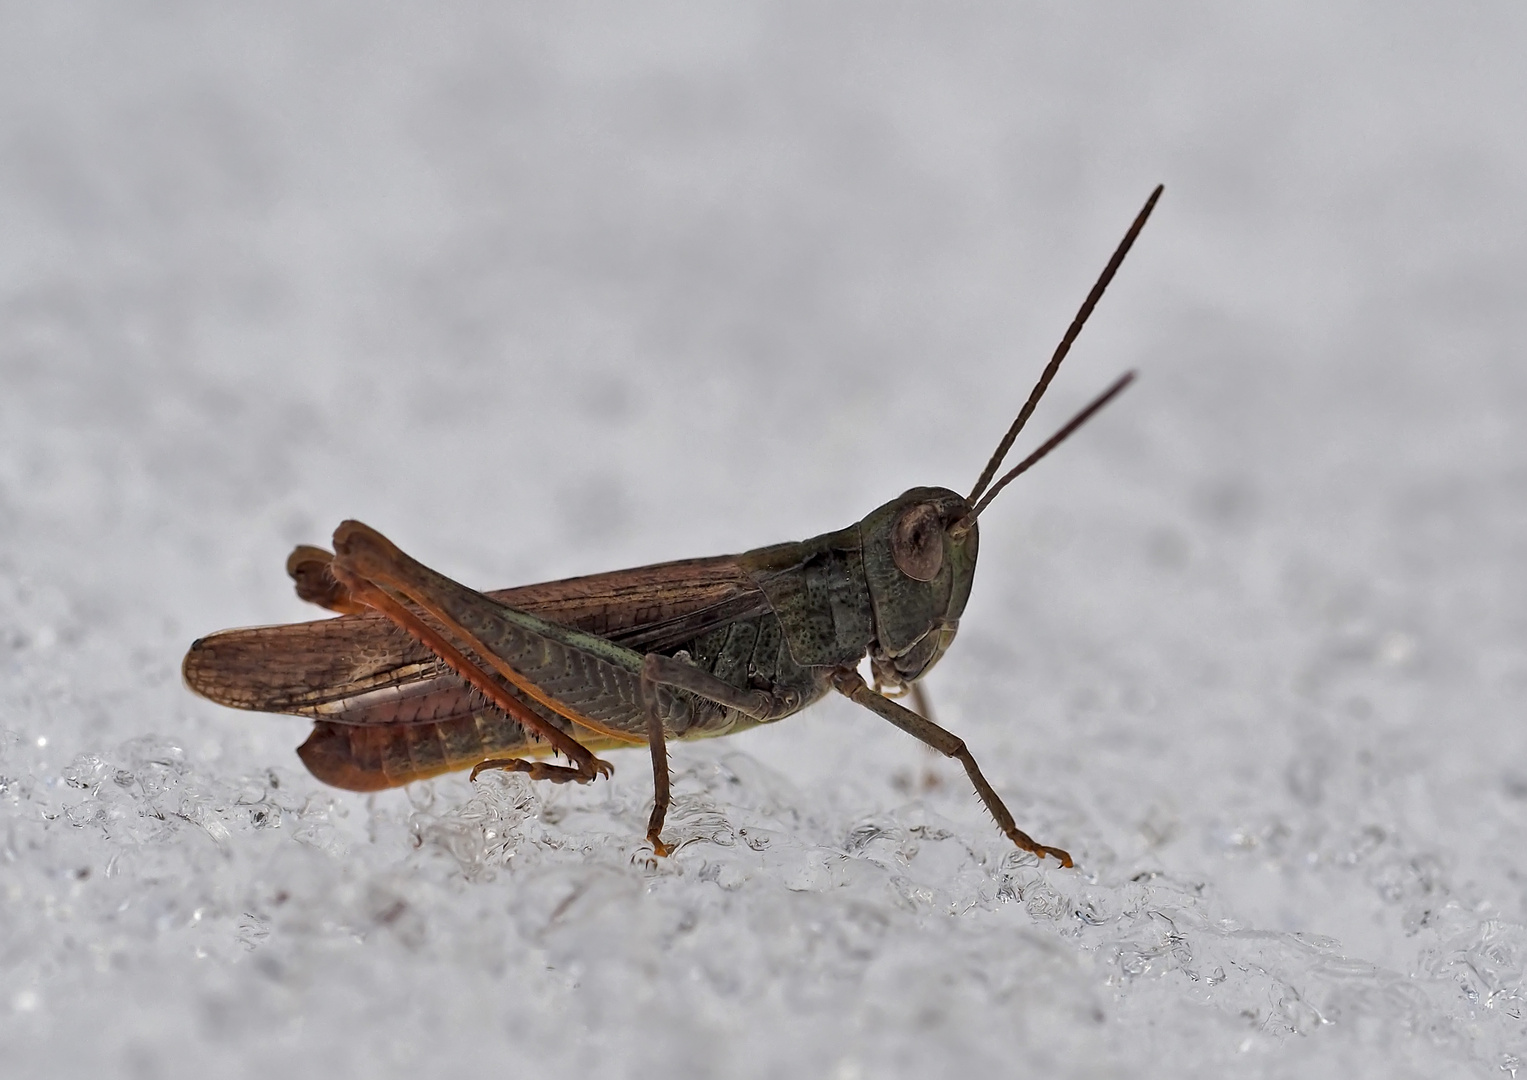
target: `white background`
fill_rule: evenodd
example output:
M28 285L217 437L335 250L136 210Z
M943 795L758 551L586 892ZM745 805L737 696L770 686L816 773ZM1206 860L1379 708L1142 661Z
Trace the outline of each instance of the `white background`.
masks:
M1527 743L1523 730L1527 520L1525 25L1518 4L472 6L327 3L189 5L111 2L0 7L0 851L0 1074L19 1076L1162 1076L1513 1075L1527 1051ZM488 588L800 538L843 526L914 483L968 489L1125 226L1158 180L1166 197L1017 451L1033 444L1126 367L1141 381L983 517L982 564L958 642L928 682L941 720L964 736L1024 827L1077 856L1075 872L1017 856L985 818L958 769L844 701L733 740L675 748L677 856L653 868L641 855L651 778L642 753L617 753L615 781L573 790L457 777L369 798L322 787L293 755L305 722L216 708L183 690L177 665L192 638L225 626L310 618L282 573L286 551L356 516L456 578Z

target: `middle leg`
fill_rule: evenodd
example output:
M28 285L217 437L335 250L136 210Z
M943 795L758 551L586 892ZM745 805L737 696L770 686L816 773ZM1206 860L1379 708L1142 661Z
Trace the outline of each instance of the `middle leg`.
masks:
M641 686L654 774L654 806L650 817L647 837L657 855L666 856L671 850L660 838L670 800L670 783L664 730L657 697L658 686L681 690L765 722L779 719L801 708L802 697L795 688L784 688L773 691L740 689L705 670L656 653L645 656L642 667Z

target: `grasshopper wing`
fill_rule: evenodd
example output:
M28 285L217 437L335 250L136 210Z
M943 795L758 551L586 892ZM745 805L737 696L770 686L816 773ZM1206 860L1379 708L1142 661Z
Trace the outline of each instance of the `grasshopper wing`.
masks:
M184 681L197 694L234 708L308 716L317 723L298 753L311 772L324 782L353 791L378 790L468 767L490 757L546 754L551 747L491 703L425 648L382 616L367 612L309 622L222 631L194 642L183 663ZM674 562L487 593L500 602L641 651L673 651L714 627L769 610L767 599L732 558L725 557ZM622 745L621 741L570 722L510 689L529 708L595 751Z
M194 642L181 669L187 684L196 693L229 707L300 715L345 724L436 723L480 711L483 699L425 648L379 615L363 613L310 622L220 631ZM497 601L634 649L663 652L678 648L712 627L768 611L768 600L731 557L673 562L486 593Z

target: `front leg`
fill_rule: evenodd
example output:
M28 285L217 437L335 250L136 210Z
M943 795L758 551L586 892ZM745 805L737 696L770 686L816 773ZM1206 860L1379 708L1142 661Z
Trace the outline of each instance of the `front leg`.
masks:
M841 669L833 675L833 685L835 689L946 756L955 758L962 763L979 796L1003 832L1021 849L1042 857L1049 855L1058 859L1063 867L1072 867L1072 859L1065 851L1038 843L1017 827L1013 818L983 775L962 739L929 720L901 706L872 690L854 669Z
M670 799L670 783L666 749L666 738L658 705L657 690L659 686L682 690L765 722L781 719L800 709L803 699L799 691L791 687L770 691L741 689L699 668L659 654L648 654L642 663L641 687L654 775L654 802L647 837L657 855L666 856L670 850L660 837Z

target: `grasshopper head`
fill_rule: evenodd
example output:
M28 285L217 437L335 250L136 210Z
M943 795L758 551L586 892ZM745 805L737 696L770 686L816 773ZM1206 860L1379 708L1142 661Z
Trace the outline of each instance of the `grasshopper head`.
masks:
M869 651L877 683L900 687L920 678L941 657L953 639L970 592L977 555L977 518L1003 488L1051 451L1131 382L1134 374L1128 372L1021 463L993 482L993 478L1151 213L1163 190L1158 184L1138 214L1075 317L1022 409L995 451L968 498L944 488L914 488L876 510L861 522L864 564L873 608L875 636Z
M1001 489L1051 451L1131 382L1134 374L1127 373L1022 462L991 484L992 477L1045 385L1043 380L992 459L968 499L944 488L914 488L876 510L861 522L864 565L874 614L875 638L869 650L877 683L897 688L917 680L937 662L953 640L973 582L978 546L977 518Z
M971 513L970 503L955 492L940 488L914 488L872 512L861 524L865 570L872 603L876 635L870 656L879 681L896 687L917 680L937 661L953 640L973 582L979 535L973 520L967 527L955 529Z

